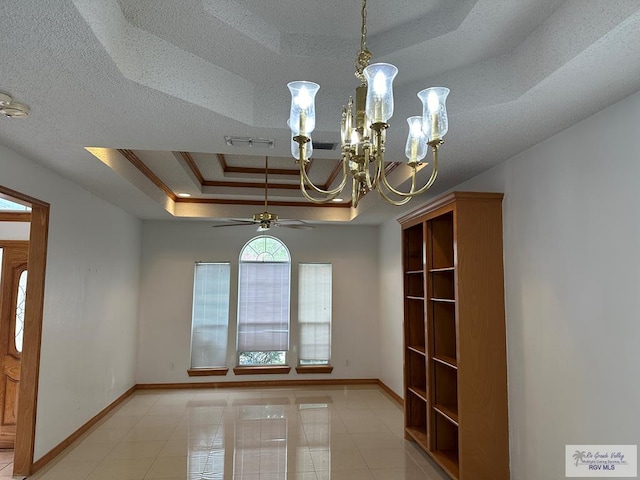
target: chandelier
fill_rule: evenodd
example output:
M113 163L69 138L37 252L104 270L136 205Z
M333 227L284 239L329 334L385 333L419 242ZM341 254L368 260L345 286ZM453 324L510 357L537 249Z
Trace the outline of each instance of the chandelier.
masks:
M366 45L366 0L363 0L361 12L362 19L360 48L355 61L355 75L362 83L355 90L355 105L352 96L342 110L341 135L343 173L341 182L333 189L325 190L314 185L308 177L307 166L312 155L311 134L315 127L315 96L320 86L310 81L298 81L287 83L292 99L288 124L292 133L291 152L300 168L300 189L305 198L314 203L323 203L331 201L342 193L350 175L352 179L352 206L357 207L359 201L368 191L376 190L386 202L398 206L403 205L432 186L436 178L438 170L438 151L449 128L445 102L450 89L443 87L432 87L424 89L417 94L423 105L422 116L408 117L409 132L405 148L407 164L411 169L411 186L409 191L401 191L391 186L387 178L384 158L387 123L393 114L394 105L392 85L398 70L395 66L385 63L368 64L372 55ZM418 188L416 184L416 176L428 152L428 146L432 151L432 168L430 177L424 185ZM315 192L315 197L309 193L308 189Z

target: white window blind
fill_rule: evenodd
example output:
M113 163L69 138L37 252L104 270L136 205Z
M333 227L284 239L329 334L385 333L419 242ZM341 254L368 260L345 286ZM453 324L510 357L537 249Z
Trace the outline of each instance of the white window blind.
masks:
M332 264L312 264L300 263L299 268L299 297L298 304L300 349L299 358L301 364L328 364L330 360L331 348L332 293Z
M194 293L193 300L191 350L191 368L221 367L226 365L229 309L230 275L230 263L197 263L195 267Z
M286 262L241 262L239 270L238 341L238 352L254 352L287 351L289 347L289 315L290 293L290 264Z

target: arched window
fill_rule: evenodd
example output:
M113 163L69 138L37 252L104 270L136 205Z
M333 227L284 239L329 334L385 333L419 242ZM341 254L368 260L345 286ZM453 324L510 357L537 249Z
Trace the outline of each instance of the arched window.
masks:
M272 236L261 235L249 241L240 252L239 265L238 310L238 333L237 342L238 366L262 365L286 365L289 346L290 288L291 258L286 245Z

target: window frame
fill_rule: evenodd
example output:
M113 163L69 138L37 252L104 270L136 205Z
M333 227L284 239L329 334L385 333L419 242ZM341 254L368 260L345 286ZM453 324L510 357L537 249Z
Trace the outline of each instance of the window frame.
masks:
M236 321L236 366L233 371L238 375L260 373L268 374L283 373L288 373L291 367L289 366L292 328L291 318L292 260L290 251L283 241L270 235L257 235L249 240L242 248L238 257L238 288L237 292L238 302ZM271 264L286 265L286 350L241 350L241 345L246 339L241 340L242 330L247 323L243 317L247 306L242 303L247 301L246 292L242 289L248 287L243 283L249 280L243 276L251 274L250 269L243 270L244 264ZM247 353L267 353L273 351L283 352L284 360L282 364L264 363L257 363L251 364L241 363L241 357ZM271 251L266 251L271 242L276 242L278 249ZM277 258L272 258L274 253L278 254ZM258 245L262 240L265 245Z
M230 322L231 290L231 262L211 262L197 261L194 267L194 278L192 304L191 329L190 360L190 366L187 372L190 377L194 376L225 375L229 371L227 366ZM198 308L196 297L198 294L197 290L198 286L198 268L210 265L226 266L226 270L225 274L227 278L226 284L221 287L227 299L226 306L226 334L224 340L224 365L198 365L194 366L194 343L197 343L195 329L198 327L221 327L220 323L203 325L196 325L196 311ZM219 342L215 345L207 344L206 348L215 348L223 343Z
M297 322L298 332L298 363L296 369L297 373L330 373L334 370L331 364L332 348L333 314L333 264L329 262L298 262L298 298L297 309L298 317ZM328 302L329 306L328 323L328 343L327 347L328 353L325 363L302 363L304 332L304 323L321 323L319 322L304 322L302 317L304 317L302 296L304 295L305 288L302 283L306 281L303 272L305 266L329 266Z

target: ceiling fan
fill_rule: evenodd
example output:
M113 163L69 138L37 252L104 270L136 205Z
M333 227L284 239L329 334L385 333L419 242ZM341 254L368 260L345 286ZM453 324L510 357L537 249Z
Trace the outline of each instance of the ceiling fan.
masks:
M266 231L273 227L279 227L292 228L306 230L313 230L315 227L302 220L288 219L279 219L279 215L268 212L268 157L265 157L265 188L264 211L253 215L252 219L227 219L229 222L212 225L213 228L222 227L258 225L257 231Z

